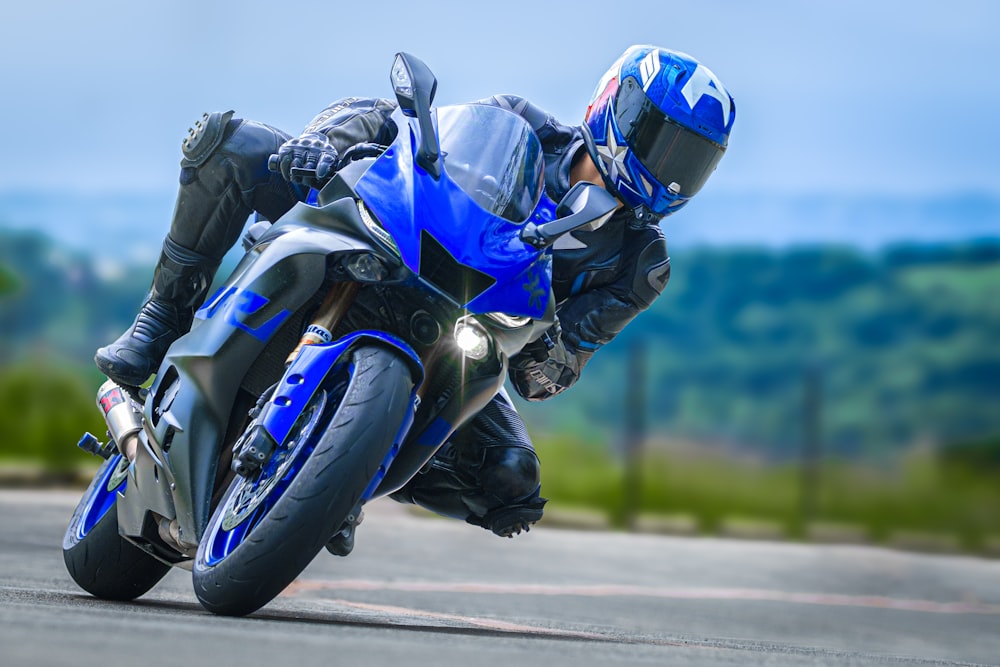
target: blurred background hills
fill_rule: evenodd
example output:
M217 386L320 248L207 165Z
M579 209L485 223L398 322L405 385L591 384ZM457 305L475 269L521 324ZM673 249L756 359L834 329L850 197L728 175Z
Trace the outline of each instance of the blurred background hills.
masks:
M632 343L642 341L648 350L650 429L660 436L730 442L775 460L795 454L801 439L801 397L806 376L817 373L823 386L823 433L830 452L849 457L887 452L921 442L939 445L1000 434L1000 292L1000 202L984 196L922 201L859 197L855 202L821 197L760 198L745 204L723 197L692 203L682 227L663 223L672 248L673 276L664 296L593 360L582 383L563 396L526 412L539 429L613 433L621 428L621 403L626 387L625 358ZM0 195L0 318L4 343L0 357L7 365L32 354L71 359L85 367L95 348L114 338L129 324L149 284L150 273L170 210L170 199L157 195L40 197ZM851 224L861 235L856 241L842 231L856 211L858 220L880 220L880 224Z
M689 204L682 214L664 221L663 227L672 252L683 251L700 246L745 246L778 249L805 245L834 244L873 252L894 244L959 242L1000 236L1000 196L976 191L917 196L911 194L714 192ZM160 243L169 224L174 194L172 190L59 192L25 188L0 190L0 226L9 229L38 229L69 250L77 250L108 267L129 264L151 264L158 255Z

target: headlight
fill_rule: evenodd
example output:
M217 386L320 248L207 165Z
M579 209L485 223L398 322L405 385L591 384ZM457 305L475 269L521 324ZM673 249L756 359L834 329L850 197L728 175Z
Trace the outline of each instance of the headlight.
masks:
M486 357L489 351L489 336L480 324L471 318L463 318L456 323L454 331L454 337L457 345L465 356L477 361Z
M516 316L510 315L500 312L490 312L485 315L506 328L519 328L525 326L531 322L531 318L524 316Z

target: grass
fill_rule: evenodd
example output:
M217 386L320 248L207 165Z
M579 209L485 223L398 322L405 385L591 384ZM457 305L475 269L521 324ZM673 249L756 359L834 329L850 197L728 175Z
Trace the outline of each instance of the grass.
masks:
M982 551L993 536L1000 535L1000 486L992 472L942 466L933 450L916 448L878 465L829 461L821 464L814 490L814 509L807 517L804 512L802 471L796 464L769 464L717 452L675 448L650 448L640 460L636 511L644 515L683 515L693 517L702 533L717 533L733 518L779 526L786 537L800 540L810 534L809 525L844 526L861 532L869 541L882 542L903 534L941 535L967 551ZM597 446L557 437L540 437L537 444L543 464L543 494L555 504L590 509L606 514L619 528L627 525L626 465Z

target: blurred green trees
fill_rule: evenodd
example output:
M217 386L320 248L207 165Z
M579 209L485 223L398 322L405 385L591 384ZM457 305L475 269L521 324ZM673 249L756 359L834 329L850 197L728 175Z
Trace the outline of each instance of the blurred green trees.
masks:
M617 432L625 390L625 357L631 342L641 338L648 350L651 430L676 437L726 442L776 460L796 456L802 439L804 385L809 373L818 374L822 392L823 439L827 454L847 458L884 456L918 441L939 444L1000 433L1000 301L1000 242L985 241L947 246L901 246L871 255L855 249L826 247L773 250L708 248L684 252L673 257L673 276L663 296L592 360L583 379L573 390L547 404L526 407L526 412L549 430L585 432L596 425Z
M74 467L86 458L74 446L85 430L102 436L105 429L95 405L95 386L88 382L87 374L71 367L55 365L48 361L37 358L26 360L13 366L4 368L0 377L0 450L4 459L41 462L50 470L62 470Z
M0 265L0 299L8 295L16 290L18 284L14 276L4 267Z

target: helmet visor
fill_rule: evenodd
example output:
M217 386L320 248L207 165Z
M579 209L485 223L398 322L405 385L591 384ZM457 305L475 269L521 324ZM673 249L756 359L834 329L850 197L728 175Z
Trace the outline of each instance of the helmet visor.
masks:
M628 146L642 165L651 173L656 180L673 194L688 197L695 195L702 187L715 169L726 148L681 125L662 112L632 77L628 77L620 89L616 102L616 120Z

